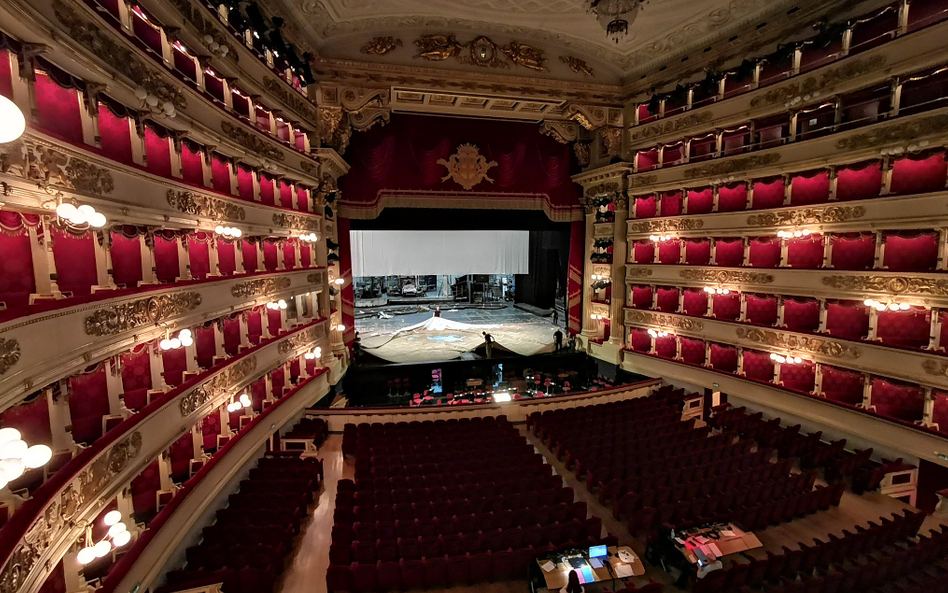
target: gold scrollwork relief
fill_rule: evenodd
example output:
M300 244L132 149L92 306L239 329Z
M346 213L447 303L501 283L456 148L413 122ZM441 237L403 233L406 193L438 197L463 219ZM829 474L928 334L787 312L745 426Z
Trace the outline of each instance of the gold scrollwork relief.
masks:
M167 193L167 203L182 213L208 218L217 221L231 220L244 221L246 214L242 207L223 200L188 191L177 191L170 188Z
M18 342L14 339L8 339L0 338L0 376L9 371L19 360L21 355L21 350Z
M630 190L639 188L654 184L657 180L657 175L635 175L628 178L628 187Z
M941 377L948 377L948 362L931 360L927 360L922 363L922 367L926 374Z
M684 171L684 177L690 179L722 175L754 169L774 164L781 159L781 154L775 154L756 155L728 160L701 166Z
M795 335L752 328L737 328L735 332L738 338L776 348L811 353L835 358L850 359L859 358L860 352L858 348L836 341Z
M752 215L748 216L747 221L748 226L790 226L810 224L824 224L845 222L862 218L865 214L865 208L858 206L833 206L821 208L809 208Z
M730 270L694 269L687 269L679 272L680 277L686 280L726 284L738 284L742 283L753 284L768 284L774 282L774 276L770 274L759 272L736 271Z
M643 278L647 277L652 276L653 270L649 268L636 267L627 269L626 278Z
M900 276L855 276L834 275L822 277L822 285L835 289L859 292L870 292L892 294L909 294L943 296L948 296L948 280Z
M256 369L257 363L256 356L250 356L239 361L229 368L217 374L204 384L182 397L179 404L179 408L182 416L188 416L206 403L229 391L234 389Z
M877 147L888 144L909 142L927 136L948 132L948 114L939 114L906 122L898 121L881 128L838 140L835 147L839 150L857 150Z
M422 35L413 42L419 51L414 57L434 61L444 61L454 57L460 62L485 67L498 67L507 68L512 64L537 71L546 71L545 58L541 49L516 42L501 46L492 41L489 37L482 35L464 44L460 43L454 35ZM465 47L469 49L468 56L461 53Z
M316 118L316 111L312 104L302 96L288 90L283 83L274 78L268 77L264 77L264 85L265 89L277 97L283 103L307 118L306 119L313 122Z
M272 218L274 224L284 228L289 228L315 231L319 231L319 220L314 218L300 215L280 213L275 213Z
M712 119L712 115L711 111L702 111L685 116L681 118L644 127L637 129L633 128L631 135L631 140L642 140L652 138L666 134L679 132L691 127L705 123Z
M625 311L625 319L626 323L634 323L650 325L660 327L667 327L687 331L700 331L704 329L703 323L698 320L686 317L682 317L652 313L644 311L630 309Z
M572 56L560 56L560 61L564 63L571 71L578 74L582 74L586 76L594 76L593 69L587 64L585 60Z
M383 37L375 37L363 46L360 50L362 54L383 56L403 45L402 40L389 36Z
M202 303L202 296L196 292L184 292L175 294L161 295L114 305L97 311L84 319L85 334L96 336L107 336L114 335L146 325L153 324L196 309Z
M799 82L773 88L762 95L751 100L751 107L759 107L786 102L797 97L818 93L833 85L853 79L876 71L884 65L886 60L885 56L878 55L863 59L857 60L823 72L819 77L811 76Z
M237 283L231 289L232 296L236 298L244 298L268 295L290 287L291 281L288 277L283 276L275 278L270 278L258 279Z
M696 218L681 218L679 219L673 219L657 220L634 223L629 225L629 233L660 232L696 230L703 228L705 220Z
M93 194L106 195L114 191L114 181L109 171L77 157L70 156L61 150L30 140L22 140L5 146L0 149L0 172L18 175L42 187L57 186Z
M291 336L280 343L278 347L278 352L284 355L292 351L313 343L317 338L317 328L313 327Z
M283 161L285 157L284 152L280 149L259 137L254 133L248 131L239 126L227 121L221 121L221 129L224 134L245 148L255 153L259 156L277 161Z
M306 279L308 283L313 284L325 284L325 272L319 271L307 275Z

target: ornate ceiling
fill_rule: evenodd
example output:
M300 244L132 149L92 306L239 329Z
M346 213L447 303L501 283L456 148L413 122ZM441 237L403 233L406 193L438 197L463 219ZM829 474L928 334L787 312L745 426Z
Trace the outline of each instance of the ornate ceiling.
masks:
M728 38L796 5L793 0L653 0L643 8L625 40L617 44L609 40L594 15L587 12L588 0L372 0L268 0L272 9L288 16L288 26L313 46L322 61L339 65L356 62L372 64L390 70L396 67L425 67L448 70L615 85ZM473 47L481 47L480 55L490 57L474 59ZM480 44L471 43L482 36Z

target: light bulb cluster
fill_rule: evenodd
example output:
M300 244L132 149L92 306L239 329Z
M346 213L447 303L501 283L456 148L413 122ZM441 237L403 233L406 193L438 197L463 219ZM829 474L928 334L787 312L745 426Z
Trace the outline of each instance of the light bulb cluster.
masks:
M283 298L278 301L274 301L267 303L266 307L271 310L286 310L288 306L287 302Z
M26 121L22 112L16 104L5 96L0 95L0 144L9 143L19 138L25 131L26 125Z
M798 238L806 237L812 234L810 230L806 229L799 229L792 231L784 231L782 230L777 232L777 237L785 239Z
M154 113L162 114L167 117L174 117L176 113L175 107L172 101L162 101L159 97L152 93L141 87L137 87L134 91L135 96L141 101L143 106L147 106Z
M595 314L595 313L590 315L590 319L597 321L601 321L605 319L606 319L606 317L600 314Z
M339 323L336 328L339 332L344 332L346 329L346 325Z
M322 352L320 347L315 347L311 352L307 352L303 357L307 360L315 360L321 357Z
M804 361L802 358L789 353L785 355L777 354L771 354L770 357L771 360L782 364L800 364Z
M245 393L241 394L237 400L227 405L227 412L235 412L245 408L249 408L252 403L250 397Z
M871 299L865 299L863 302L865 306L876 309L879 312L887 310L894 311L908 311L911 307L908 303L882 302Z
M112 549L121 547L129 543L131 539L131 534L128 530L127 525L121 521L122 517L121 511L113 510L106 514L103 520L104 524L109 527L106 537L101 541L91 546L87 546L81 549L77 555L77 562L81 565L86 565L99 558L106 556Z
M159 348L165 351L178 349L182 347L189 347L194 344L193 333L188 329L184 329L179 332L177 336L173 338L165 338L159 342Z
M654 338L661 338L668 337L674 335L669 332L664 330L659 330L649 329L647 334Z
M299 239L304 242L309 243L313 243L318 242L319 238L316 233L312 233L303 234L299 235Z
M591 278L594 282L611 282L611 281L610 277L604 275L598 274L593 274L592 273Z
M338 278L334 280L334 283L339 286L343 285L345 281L343 278Z
M724 288L704 287L704 292L711 294L725 295L730 294L731 290Z
M242 232L239 228L233 227L226 227L221 225L217 225L214 230L215 234L223 236L226 238L238 238L242 236Z
M77 207L70 203L64 202L57 206L56 211L57 216L76 226L87 224L92 227L97 228L103 227L107 224L107 220L105 216L97 211L90 205L82 205Z
M226 56L229 51L228 46L219 43L210 35L205 35L203 39L206 45L212 52L220 55L221 57Z
M649 238L650 241L658 243L659 242L666 242L675 238L673 235L669 235L650 235Z
M10 482L18 478L28 469L38 468L48 463L52 455L52 450L47 445L36 445L30 446L21 438L21 434L16 428L2 428L0 432L0 489L4 488Z

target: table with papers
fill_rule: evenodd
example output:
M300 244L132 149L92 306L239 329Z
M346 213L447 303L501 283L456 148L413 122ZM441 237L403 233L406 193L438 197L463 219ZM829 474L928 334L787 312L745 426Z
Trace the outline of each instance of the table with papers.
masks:
M567 584L570 571L575 570L579 573L580 582L584 584L645 575L645 568L641 560L633 550L626 546L617 547L611 546L607 548L610 556L601 558L601 567L594 566L589 558L582 554L558 554L552 557L538 559L537 563L544 578L547 590L552 591L558 591Z
M701 579L707 574L723 567L722 558L749 550L762 547L761 541L752 533L745 532L735 525L723 525L719 524L686 530L676 533L673 539L674 543L686 560L691 564L696 566L696 576Z

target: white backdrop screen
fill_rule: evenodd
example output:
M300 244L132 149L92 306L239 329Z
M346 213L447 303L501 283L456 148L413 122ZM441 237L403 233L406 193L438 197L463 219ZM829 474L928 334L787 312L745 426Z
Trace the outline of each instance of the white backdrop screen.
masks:
M528 273L529 257L529 231L358 231L352 230L350 234L352 255L353 277L403 275L524 274Z

